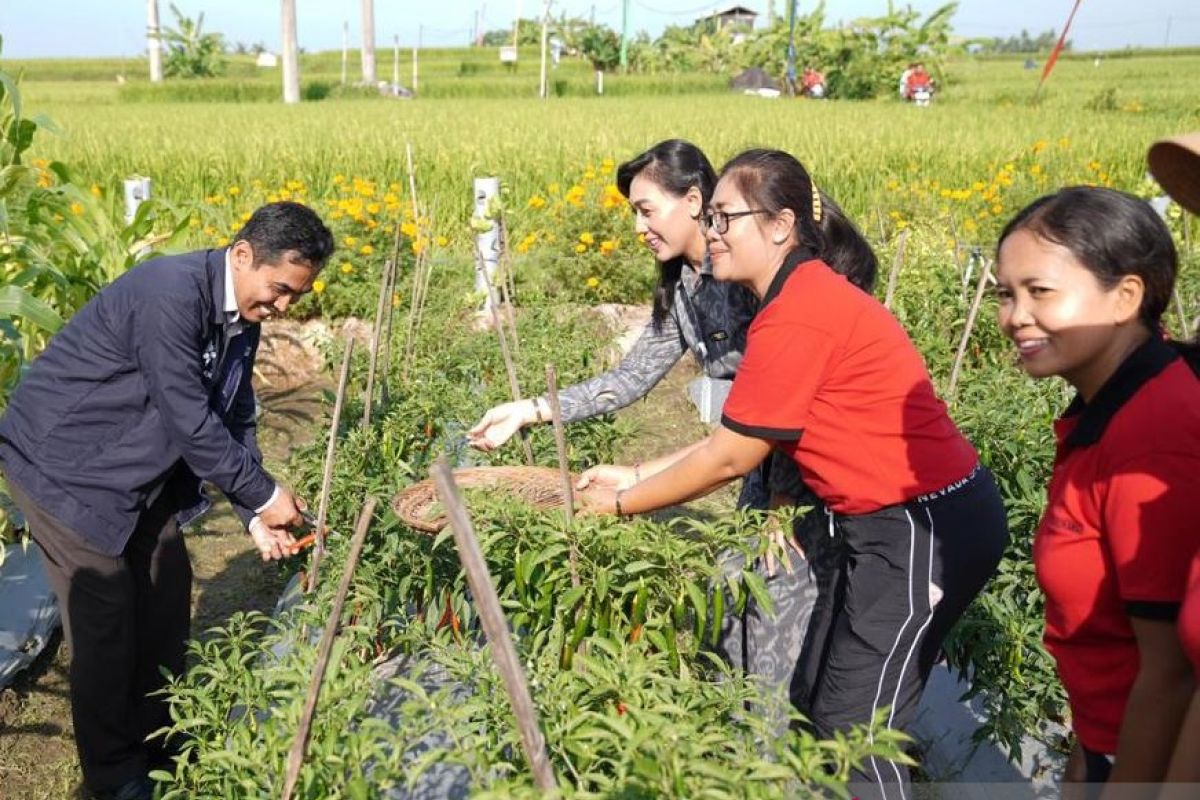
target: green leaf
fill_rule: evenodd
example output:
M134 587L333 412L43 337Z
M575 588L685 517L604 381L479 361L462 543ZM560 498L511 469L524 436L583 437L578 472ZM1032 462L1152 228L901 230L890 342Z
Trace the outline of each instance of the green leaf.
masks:
M31 295L21 287L9 285L0 288L0 316L26 320L52 333L57 331L63 326L63 320L49 305Z

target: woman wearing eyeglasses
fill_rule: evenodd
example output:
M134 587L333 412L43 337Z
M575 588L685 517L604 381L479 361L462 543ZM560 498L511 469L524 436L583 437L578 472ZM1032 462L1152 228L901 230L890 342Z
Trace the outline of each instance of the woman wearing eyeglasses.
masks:
M558 391L564 422L568 423L615 411L646 395L688 351L710 378L731 380L742 359L748 328L760 304L752 291L736 284L714 280L707 256L707 241L699 220L716 184L716 173L700 148L686 141L668 139L618 167L616 184L634 211L637 229L658 262L659 281L654 294L652 319L626 357L611 371ZM770 618L751 606L743 618L726 618L721 650L732 664L787 690L796 683L793 676L801 641L816 592L806 568L767 581L775 612ZM826 261L867 292L875 282L876 262L870 247L829 198L824 199L827 213L821 225L827 242ZM488 410L469 433L473 445L486 451L501 446L523 427L550 421L549 403L544 396L505 403ZM746 473L738 506L759 508L809 499L790 458L781 458ZM637 479L638 466L630 469L630 481Z
M803 166L787 153L756 149L739 155L724 168L706 216L714 277L746 286L762 305L748 332L746 355L739 368L719 426L709 437L671 455L639 466L641 482L633 483L628 467L597 467L581 476L582 500L596 512L623 514L647 512L701 496L751 470L775 449L792 459L825 508L827 529L838 552L836 580L823 585L806 635L798 679L804 683L794 700L822 737L871 721L886 708L881 726L903 729L910 721L943 639L994 570L1008 541L1005 513L994 481L935 393L920 355L897 320L873 297L834 272L825 260L824 203ZM858 776L860 796L907 798L907 769L873 757Z

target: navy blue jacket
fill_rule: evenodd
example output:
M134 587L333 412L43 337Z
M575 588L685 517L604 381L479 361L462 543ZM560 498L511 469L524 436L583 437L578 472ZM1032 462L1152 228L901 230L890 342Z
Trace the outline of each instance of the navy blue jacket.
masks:
M137 266L103 289L66 324L28 369L0 421L0 463L8 479L22 488L37 505L82 537L96 551L115 556L122 552L142 511L164 492L169 492L183 518L207 503L200 490L200 479L211 482L228 496L244 523L272 496L274 481L263 468L255 439L252 372L261 326L244 322L242 334L228 338L225 319L225 250L208 250L154 259Z

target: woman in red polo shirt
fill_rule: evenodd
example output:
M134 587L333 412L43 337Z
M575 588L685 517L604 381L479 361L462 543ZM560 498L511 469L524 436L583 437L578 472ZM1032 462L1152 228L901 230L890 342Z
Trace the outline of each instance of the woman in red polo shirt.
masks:
M991 575L1007 543L1005 513L994 482L937 397L921 357L896 319L872 296L833 272L821 256L827 245L819 229L822 208L809 174L796 159L780 151L752 150L726 164L707 213L708 238L714 276L750 287L763 303L748 332L746 353L724 407L722 423L707 439L640 467L641 483L625 467L597 467L580 478L585 501L598 511L621 514L650 511L703 495L736 478L777 449L793 458L826 508L828 529L838 551L838 578L822 588L803 648L801 678L808 683L792 696L820 736L828 737L855 724L870 724L879 710L890 708L883 724L903 729L912 717L944 636ZM874 757L856 778L868 783L854 792L862 797L907 798L907 769Z
M1192 666L1197 685L1176 741L1173 755L1166 777L1167 782L1173 784L1171 793L1166 793L1161 800L1179 800L1196 797L1196 784L1200 784L1200 550L1192 561L1187 594L1179 613L1178 628L1180 640ZM1193 784L1188 794L1189 788L1183 784Z
M997 264L1000 327L1015 342L1022 365L1032 377L1063 376L1078 393L1055 427L1058 444L1045 512L1035 537L1033 551L1038 580L1046 596L1045 644L1054 657L1069 700L1077 742L1064 777L1067 782L1163 781L1173 744L1192 693L1193 677L1176 632L1175 621L1184 593L1190 559L1200 545L1195 502L1200 493L1200 383L1187 361L1191 348L1163 341L1160 321L1172 294L1178 260L1170 233L1148 204L1123 192L1077 186L1040 199L1019 213L1001 233Z

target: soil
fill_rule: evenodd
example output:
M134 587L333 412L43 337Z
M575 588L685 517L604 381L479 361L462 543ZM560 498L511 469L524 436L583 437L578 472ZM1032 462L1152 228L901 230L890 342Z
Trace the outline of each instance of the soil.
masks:
M69 653L60 633L55 635L36 662L0 693L0 800L56 800L84 797L74 745L68 695ZM333 388L317 344L331 334L319 323L279 322L266 324L256 368L256 386L263 413L259 420L258 439L268 469L286 483L288 477L282 468L292 447L307 443L324 428L323 393ZM224 498L186 538L193 565L193 635L203 640L206 629L223 624L234 612L248 610L271 611L286 582L275 564L264 565ZM633 463L664 454L701 438L708 433L686 395L686 383L701 373L690 355L682 360L647 397L618 413L637 429L620 454L620 463ZM604 310L614 327L614 348L627 351L649 316L646 308L623 307ZM680 509L667 510L662 517L683 513L705 516L731 509L736 498L736 484Z

